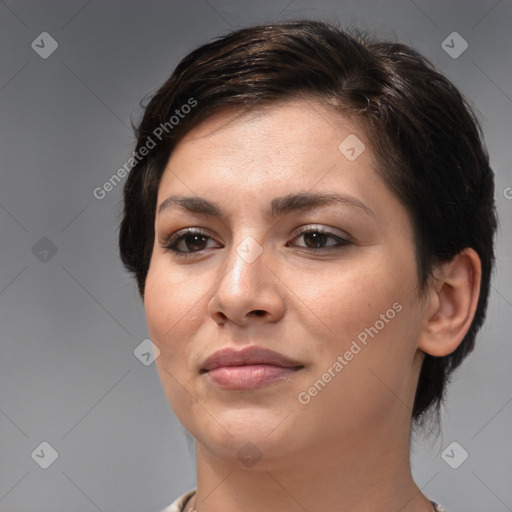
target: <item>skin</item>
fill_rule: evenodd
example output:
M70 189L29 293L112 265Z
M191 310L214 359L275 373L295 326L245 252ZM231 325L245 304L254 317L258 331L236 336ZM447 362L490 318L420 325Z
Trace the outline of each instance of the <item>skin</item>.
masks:
M162 350L156 362L162 386L175 414L195 439L198 471L197 496L187 505L200 512L382 511L427 512L433 509L411 478L410 457L411 410L424 352L445 356L457 347L472 322L479 290L480 269L478 256L470 248L436 270L436 278L425 294L419 297L414 241L408 213L375 171L377 164L363 129L313 100L281 103L249 115L237 116L234 110L221 110L191 130L173 151L159 186L157 206L171 195L200 197L218 204L223 217L191 213L174 204L156 215L154 248L147 278L144 303L151 340ZM222 390L199 371L206 357L225 347L239 348L259 344L300 362L303 369L257 390ZM296 211L272 219L266 212L272 199L299 192L338 193L354 197L370 209L339 203ZM306 405L298 400L351 346L359 333L372 326L397 302L402 307L367 343ZM207 239L183 238L177 247L191 256L182 257L163 247L168 236L190 226L203 229ZM328 236L320 245L331 249L315 252L312 236L298 233L302 226L314 231L320 227L351 242L336 248L338 239ZM355 161L349 161L337 147L350 134L355 134L367 147ZM240 257L236 250L247 236L254 240L251 250L262 251L251 263ZM254 458L250 464L237 454L243 446Z

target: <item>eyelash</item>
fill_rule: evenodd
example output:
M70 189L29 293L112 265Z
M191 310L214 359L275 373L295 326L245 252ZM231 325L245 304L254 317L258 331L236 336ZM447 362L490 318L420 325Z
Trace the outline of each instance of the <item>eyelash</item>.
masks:
M160 246L166 250L173 253L177 257L183 258L192 257L197 254L200 254L204 249L196 251L183 251L176 249L177 245L188 236L195 235L199 235L209 239L213 239L204 231L197 228L187 228L170 235ZM349 240L345 239L326 230L322 227L307 226L300 231L293 239L294 240L302 235L312 233L320 233L326 235L330 238L336 239L337 243L326 247L318 248L311 248L299 246L303 249L317 253L340 249L345 246L353 244Z

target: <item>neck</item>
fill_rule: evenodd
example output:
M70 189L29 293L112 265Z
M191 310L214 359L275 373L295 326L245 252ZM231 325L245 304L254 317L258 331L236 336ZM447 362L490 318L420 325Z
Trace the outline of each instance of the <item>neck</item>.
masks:
M270 512L311 512L331 510L351 512L399 510L403 512L432 512L432 507L413 481L409 459L410 432L397 432L395 423L394 429L381 426L370 433L349 436L347 442L326 440L300 452L277 459L261 458L252 468L243 468L239 461L220 460L198 443L196 447L198 466L196 495L186 509L193 507L198 512L260 512L264 510Z

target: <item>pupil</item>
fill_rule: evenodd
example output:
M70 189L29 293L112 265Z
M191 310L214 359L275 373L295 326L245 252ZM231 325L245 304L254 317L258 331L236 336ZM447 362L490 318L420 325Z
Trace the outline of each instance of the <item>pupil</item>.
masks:
M195 250L201 250L203 247L204 243L206 239L204 236L199 234L200 235L189 235L187 238L186 244L188 248L188 249Z
M307 246L311 248L312 247L317 248L321 246L325 243L327 236L326 234L317 232L313 232L311 233L306 233L305 236L305 241ZM311 244L307 242L310 240Z

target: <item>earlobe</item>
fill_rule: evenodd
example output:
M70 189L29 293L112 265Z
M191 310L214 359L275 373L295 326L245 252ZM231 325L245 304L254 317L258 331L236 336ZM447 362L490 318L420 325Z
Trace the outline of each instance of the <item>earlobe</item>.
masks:
M435 281L430 292L429 301L425 313L422 331L420 336L418 348L432 356L441 357L450 354L459 346L470 327L477 307L480 291L481 269L481 262L477 252L470 248L466 248L448 262L440 264L436 272Z

